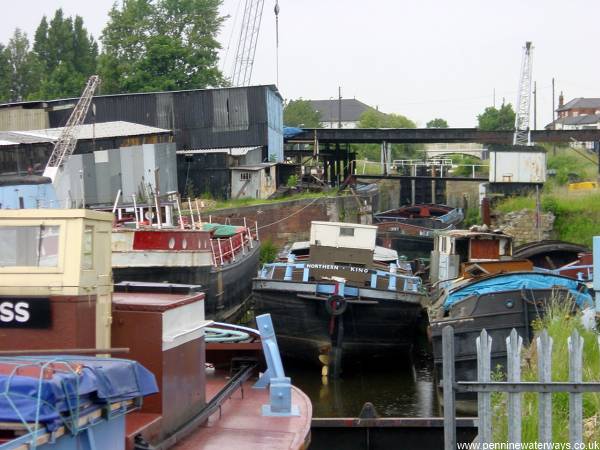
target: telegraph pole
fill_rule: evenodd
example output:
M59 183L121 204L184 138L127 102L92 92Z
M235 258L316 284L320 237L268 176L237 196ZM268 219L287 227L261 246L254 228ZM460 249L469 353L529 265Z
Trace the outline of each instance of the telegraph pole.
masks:
M342 104L341 87L338 87L338 128L341 129L342 127Z
M537 83L538 82L534 81L534 87L533 94L534 106L533 104L534 110L534 118L533 129L536 130L537 130Z

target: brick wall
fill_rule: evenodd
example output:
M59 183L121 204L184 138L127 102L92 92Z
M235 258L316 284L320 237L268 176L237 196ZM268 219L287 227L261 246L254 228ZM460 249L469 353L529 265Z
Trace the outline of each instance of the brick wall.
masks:
M220 210L211 213L213 222L225 223L228 218L231 224L241 224L244 216L251 225L257 222L259 230L259 236L261 240L271 240L276 246L280 247L289 242L300 241L309 239L311 221L336 221L356 223L370 223L371 215L371 198L360 197L362 206L360 209L356 197L350 196L338 196L336 197L321 197L314 199L305 199ZM206 214L202 220L207 219Z

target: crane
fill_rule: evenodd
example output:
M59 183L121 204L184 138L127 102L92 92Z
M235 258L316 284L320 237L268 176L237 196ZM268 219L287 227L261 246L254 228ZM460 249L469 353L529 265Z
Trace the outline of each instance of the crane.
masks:
M246 86L250 85L258 37L260 30L262 15L264 4L264 0L245 0L245 4L242 22L233 69L233 73L231 80L233 86Z
M531 81L532 79L532 53L533 47L531 42L527 41L523 49L523 55L519 82L515 121L515 131L513 139L513 145L532 145L529 126L530 120Z
M99 85L101 81L98 75L92 75L88 80L86 85L78 102L74 108L66 124L58 137L53 149L52 153L45 168L43 175L50 178L55 185L59 170L63 165L75 149L78 137L78 131L77 127L82 124L86 116L91 103L94 92Z

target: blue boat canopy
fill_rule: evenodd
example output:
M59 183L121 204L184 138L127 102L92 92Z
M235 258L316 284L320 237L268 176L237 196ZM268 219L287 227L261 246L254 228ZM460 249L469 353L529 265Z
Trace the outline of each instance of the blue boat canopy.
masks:
M37 423L44 424L51 432L62 425L63 421L78 417L82 410L95 407L100 408L112 403L142 397L159 391L153 374L135 361L111 358L100 358L80 356L60 356L49 357L18 357L0 358L0 422Z
M502 291L520 290L541 289L551 289L557 287L568 289L579 307L594 306L594 302L586 287L575 280L565 277L550 274L534 273L514 273L499 275L479 281L475 281L464 286L450 293L444 303L444 310L449 310L452 306L468 297L475 295L482 295Z

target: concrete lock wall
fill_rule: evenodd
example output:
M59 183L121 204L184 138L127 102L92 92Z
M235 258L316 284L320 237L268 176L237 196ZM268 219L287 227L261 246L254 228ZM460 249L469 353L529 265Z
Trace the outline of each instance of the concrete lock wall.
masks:
M536 219L536 212L526 209L507 213L495 213L492 217L492 228L496 228L513 237L515 247L519 245L535 241L551 239L555 217L551 212L540 213L539 228Z

